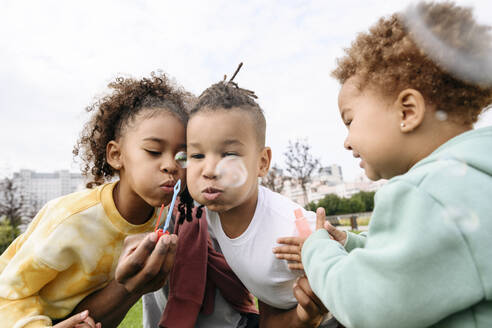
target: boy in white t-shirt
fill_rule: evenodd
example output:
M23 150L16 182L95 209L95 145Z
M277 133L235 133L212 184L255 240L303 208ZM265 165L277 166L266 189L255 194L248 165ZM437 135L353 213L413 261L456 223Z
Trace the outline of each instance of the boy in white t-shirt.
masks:
M250 292L258 298L260 317L260 327L318 327L326 316L327 310L312 292L302 271L291 271L286 261L277 259L271 250L278 245L276 241L279 237L296 234L295 216L294 212L299 206L283 196L258 185L258 177L264 176L268 171L271 158L271 149L265 146L265 133L266 123L261 109L255 101L253 92L239 88L235 83L223 81L213 85L203 92L192 110L187 130L187 149L188 155L187 178L189 192L196 201L205 206L209 230L215 237L229 265ZM313 229L315 224L315 214L304 211ZM327 326L336 326L337 322L330 322Z

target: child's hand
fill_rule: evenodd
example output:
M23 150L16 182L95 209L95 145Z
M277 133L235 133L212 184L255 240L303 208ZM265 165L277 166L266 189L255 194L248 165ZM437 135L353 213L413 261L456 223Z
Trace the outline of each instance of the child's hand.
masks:
M296 309L297 315L300 321L311 327L318 327L322 321L325 314L329 312L319 299L313 292L306 277L302 276L303 277L298 278L293 288L294 294L298 302L297 308Z
M143 234L130 236L125 239L123 251L116 269L115 276L116 281L124 286L129 293L141 295L154 291L160 288L164 285L173 266L175 257L178 237L174 234L168 235L164 235L159 239L157 239L157 233L154 232L143 236Z
M273 251L278 259L283 259L288 261L288 267L292 270L303 270L304 268L301 261L301 252L302 246L306 238L298 237L282 237L277 239L277 243L285 245L279 246L274 248Z
M53 326L53 328L102 328L101 323L95 323L93 319L89 316L89 311L87 310L72 316L69 318Z
M343 246L345 245L346 237L347 239L347 234L346 232L336 228L328 221L326 219L325 209L321 207L316 209L316 230L323 229L327 230L330 236L330 238L338 242Z

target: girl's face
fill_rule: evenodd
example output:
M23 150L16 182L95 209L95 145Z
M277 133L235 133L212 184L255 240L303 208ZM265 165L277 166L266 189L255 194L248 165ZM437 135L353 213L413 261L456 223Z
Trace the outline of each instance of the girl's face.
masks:
M165 110L161 110L156 113L144 109L125 127L119 140L120 148L120 187L124 193L130 195L127 199L142 200L153 207L163 204L167 205L171 202L173 194L173 188L178 179L182 180L180 185L185 186L185 170L176 162L175 157L177 153L186 149L185 127L181 121L174 115Z
M343 84L338 100L341 117L348 130L348 134L344 143L344 147L352 152L354 157L361 159L360 165L371 180L387 179L405 173L409 166L405 159L403 145L403 135L400 131L401 118L389 101L381 96L369 86L360 91L358 77L352 77Z

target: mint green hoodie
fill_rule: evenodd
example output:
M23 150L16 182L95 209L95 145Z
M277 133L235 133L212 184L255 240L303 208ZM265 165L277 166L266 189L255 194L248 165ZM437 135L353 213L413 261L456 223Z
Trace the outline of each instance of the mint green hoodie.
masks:
M338 320L347 327L460 327L492 327L492 126L464 133L450 140L412 167L406 174L392 178L376 195L375 206L367 237L350 234L345 247L330 239L326 230L318 230L309 237L302 247L302 261L312 289Z

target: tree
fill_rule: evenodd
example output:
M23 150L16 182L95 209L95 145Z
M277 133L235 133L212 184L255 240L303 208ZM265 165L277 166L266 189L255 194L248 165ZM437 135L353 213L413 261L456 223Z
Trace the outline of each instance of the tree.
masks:
M4 221L0 223L0 254L4 254L3 253L17 236L18 236L19 232L20 231L16 228L12 227L8 222Z
M318 207L322 207L325 209L326 215L333 215L338 214L341 202L341 198L339 197L335 194L328 194L318 202Z
M285 180L286 180L286 177L282 175L282 170L275 164L269 171L266 176L262 177L260 180L260 184L270 189L275 192L281 193L283 189Z
M361 191L358 193L353 195L351 198L357 199L361 201L364 205L364 207L363 211L365 212L369 212L373 211L374 207L374 200L375 192L371 192Z
M294 142L289 141L287 149L284 153L286 166L286 170L292 178L301 188L303 193L305 204L307 204L308 200L306 186L311 181L311 177L314 172L319 171L320 165L319 159L312 156L310 152L310 146L306 140L299 139Z
M23 194L19 191L17 186L15 186L14 180L6 177L0 184L0 215L12 228L17 229L22 224L25 217L31 217L35 214L34 212L36 207L34 201L30 201L25 198Z

